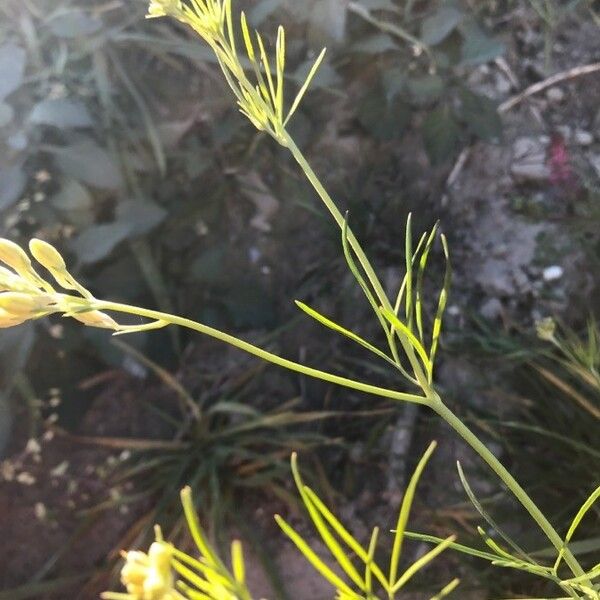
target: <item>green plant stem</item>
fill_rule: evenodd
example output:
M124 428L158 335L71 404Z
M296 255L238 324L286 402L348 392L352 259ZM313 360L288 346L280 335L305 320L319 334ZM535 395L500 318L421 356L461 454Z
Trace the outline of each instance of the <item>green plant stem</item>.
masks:
M576 577L585 576L585 572L575 557L567 547L565 547L562 539L540 509L510 473L495 456L481 441L441 400L439 396L435 396L430 403L431 408L463 438L488 465L529 513L556 549L564 554L564 559Z
M289 134L285 133L285 142L286 146L290 151L330 213L340 228L344 228L345 219L335 203L324 187L308 162ZM348 227L348 240L367 276L378 298L385 309L393 312L393 308L370 262L352 231Z
M211 327L186 318L144 308L108 301L97 300L92 303L92 308L101 311L111 311L135 315L150 319L184 327L219 340L264 360L295 372L359 391L395 400L406 401L421 404L428 404L429 402L426 398L414 394L396 391L353 380L324 371L306 366L284 358L239 339L231 335Z
M330 213L342 231L345 226L345 219L335 203L324 187L308 162L289 134L284 131L283 136L283 143L288 148ZM347 238L367 277L381 305L390 312L395 312L369 260L352 231L348 226L347 231ZM391 352L396 363L400 361L394 335L393 329L386 327L385 322L380 319L386 335Z

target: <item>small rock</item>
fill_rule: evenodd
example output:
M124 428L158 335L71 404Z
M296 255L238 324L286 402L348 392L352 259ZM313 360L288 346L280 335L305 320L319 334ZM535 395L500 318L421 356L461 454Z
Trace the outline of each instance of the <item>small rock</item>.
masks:
M592 144L593 140L593 135L586 131L581 130L577 130L574 135L574 140L577 145L582 146L588 146Z
M544 269L542 276L543 276L544 281L549 282L555 281L561 278L564 272L562 267L558 265L553 265Z
M501 316L503 312L503 306L501 302L498 298L492 297L487 300L483 303L479 309L480 315L486 319L490 320L494 320Z
M515 180L523 183L530 182L537 182L547 180L550 174L549 169L546 164L546 150L547 142L538 138L528 137L525 137L516 139L513 145L513 152L514 160L511 166L511 174Z
M511 173L516 181L523 183L530 182L538 182L547 180L550 174L549 170L545 163L543 162L541 157L537 157L536 160L514 164L511 167Z
M557 87L552 87L547 90L546 94L546 98L547 98L549 102L556 103L561 103L565 98L566 94L561 88Z

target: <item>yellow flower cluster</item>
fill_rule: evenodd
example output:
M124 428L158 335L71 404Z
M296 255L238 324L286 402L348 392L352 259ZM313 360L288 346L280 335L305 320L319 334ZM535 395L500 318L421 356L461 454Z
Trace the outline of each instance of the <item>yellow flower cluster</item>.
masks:
M127 590L127 594L109 592L105 592L100 596L104 600L179 600L183 597L174 589L175 581L171 565L171 561L173 554L173 547L164 541L159 528L156 527L156 540L150 547L148 553L140 551L130 551L122 553L125 563L121 571L121 582Z
M66 316L70 316L87 325L119 331L121 327L108 315L92 308L93 295L71 276L61 255L53 246L39 239L32 239L29 245L31 254L39 264L46 268L61 287L75 292L80 295L75 296L57 292L51 284L36 272L28 255L21 247L9 240L0 238L0 262L7 266L0 266L0 328L11 327L32 319L39 318L54 313L62 313Z
M150 0L147 18L170 16L187 25L195 31L207 42L214 52L227 81L235 96L240 110L252 123L258 129L268 133L285 147L288 143L285 127L299 105L324 56L325 50L319 55L286 115L284 113L285 32L281 26L278 30L274 66L272 69L261 35L256 31L256 42L253 41L244 13L241 14L241 27L246 56L252 68L255 79L254 84L247 77L237 52L230 0L189 0L189 3L183 3L179 0Z

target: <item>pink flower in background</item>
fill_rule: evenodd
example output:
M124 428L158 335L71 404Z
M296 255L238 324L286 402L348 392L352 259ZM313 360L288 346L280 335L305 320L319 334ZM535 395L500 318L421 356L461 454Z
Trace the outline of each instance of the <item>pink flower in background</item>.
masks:
M577 185L577 178L572 168L569 153L563 136L559 133L553 133L551 139L548 151L547 162L550 172L549 179L552 184L566 190L573 190Z

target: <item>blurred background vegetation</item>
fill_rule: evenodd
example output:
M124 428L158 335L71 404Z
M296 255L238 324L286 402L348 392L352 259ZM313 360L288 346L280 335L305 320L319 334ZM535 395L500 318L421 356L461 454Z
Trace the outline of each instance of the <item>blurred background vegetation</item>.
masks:
M133 0L5 0L0 6L0 235L21 242L38 235L63 250L82 282L101 297L175 312L236 333L306 362L390 380L342 341L325 336L298 316L291 299L315 300L324 311L372 334L340 256L338 235L285 151L248 127L237 112L210 52L188 31L167 20L145 20L146 2ZM270 579L274 597L286 597L285 586L248 515L264 525L264 537L272 537L271 506L294 508L287 463L290 450L321 449L312 455L315 478L329 498L357 498L353 519L379 509L376 490L385 486L390 442L397 424L397 409L268 368L215 344L174 329L133 336L117 344L105 334L57 318L0 333L0 455L3 459L0 487L0 531L6 548L0 552L2 598L48 598L76 582L82 598L91 598L106 582L106 554L112 562L119 547L140 543L156 519L175 532L182 528L177 516L178 488L189 483L214 535L228 539L228 526L249 538ZM463 210L448 206L449 189L466 163L488 147L507 148L532 119L524 107L518 118L503 117L502 103L552 74L598 60L598 6L592 1L485 0L241 0L235 4L272 42L279 21L288 29L290 78L299 82L324 44L331 51L291 129L339 203L350 211L353 228L391 283L402 263L401 230L408 211L414 211L417 231L440 218L460 257L469 251ZM467 270L458 268L450 335L444 351L496 373L494 380L464 382L473 392L493 388L496 399L460 407L489 437L553 516L565 523L598 480L600 418L598 329L589 312L598 316L599 198L598 73L571 85L566 99L543 94L535 127L552 139L539 178L515 179L507 193L513 218L552 223L567 233L565 254L576 252L593 283L566 315L569 353L535 340L530 309L563 311L573 299L528 295L528 312L507 293L500 312L478 311L479 300L488 293ZM521 589L471 570L474 599ZM465 535L474 530L463 506L432 491L429 503L455 516ZM508 506L506 518L523 528ZM498 503L497 488L488 497Z

